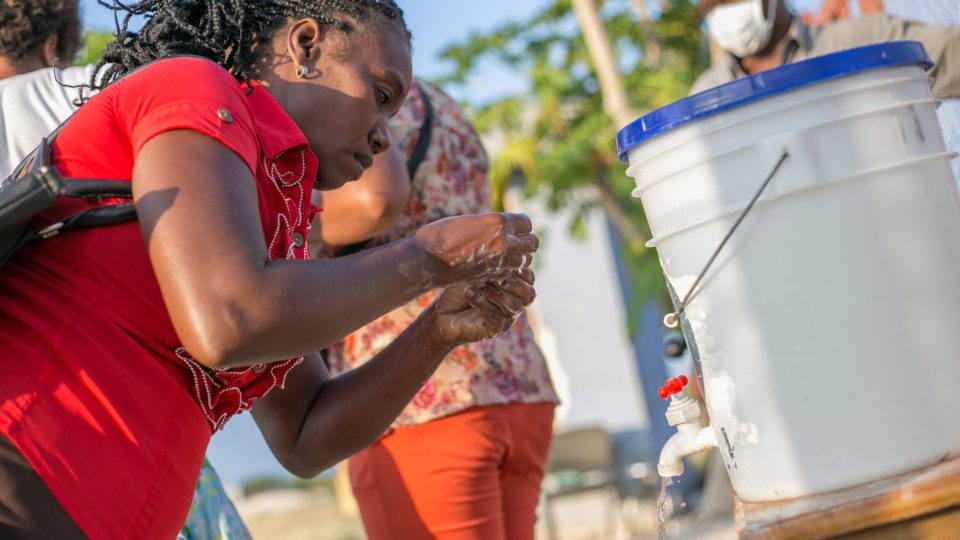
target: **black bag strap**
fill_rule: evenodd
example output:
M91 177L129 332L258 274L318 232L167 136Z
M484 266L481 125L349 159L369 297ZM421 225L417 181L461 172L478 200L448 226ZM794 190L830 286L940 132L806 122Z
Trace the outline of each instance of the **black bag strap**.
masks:
M11 180L31 174L41 180L41 184L51 186L57 193L49 193L49 202L43 205L52 205L58 196L87 199L114 198L132 200L132 186L129 181L119 180L76 178L61 178L51 165L53 142L72 115L63 122L47 137L43 138L37 148L19 164L12 175ZM5 251L4 260L15 251L29 242L46 239L65 231L114 224L136 219L136 210L134 204L130 201L99 206L71 215L59 221L38 229L27 227L11 249Z
M62 130L77 111L74 111L62 122L45 138L43 140L46 145L43 157L46 164L49 163L52 158L52 149L53 143Z
M53 144L56 138L73 115L73 114L56 127L48 136L43 138L36 149L23 159L11 175L13 179L23 175L25 170L29 173L37 173L44 167L48 176L51 172L62 185L60 195L77 198L128 198L132 196L132 187L130 182L126 180L115 180L73 177L69 178L63 178L56 174L51 165Z
M70 230L96 227L114 224L136 219L137 215L133 201L96 207L74 214L60 221L38 230L31 231L27 236L26 241L42 240Z
M434 113L432 104L428 95L424 88L420 83L416 83L420 95L425 109L425 117L420 129L418 140L413 152L407 162L407 168L410 181L412 182L420 165L424 159L431 143L433 127L433 121Z
M130 198L132 195L132 187L130 182L125 181L96 179L74 178L62 178L63 187L61 194L64 196L76 198Z

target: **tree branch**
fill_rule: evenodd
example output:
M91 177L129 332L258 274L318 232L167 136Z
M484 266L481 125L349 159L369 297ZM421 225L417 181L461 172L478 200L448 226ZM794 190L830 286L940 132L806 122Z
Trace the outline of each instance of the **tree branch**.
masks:
M638 117L637 113L630 107L626 92L621 79L614 53L600 15L593 0L571 0L572 5L599 81L604 108L620 129Z

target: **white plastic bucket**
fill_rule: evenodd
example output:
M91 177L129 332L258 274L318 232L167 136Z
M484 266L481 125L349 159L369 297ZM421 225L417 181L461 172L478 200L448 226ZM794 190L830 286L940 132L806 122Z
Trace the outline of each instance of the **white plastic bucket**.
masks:
M699 359L707 409L735 490L744 501L771 501L826 492L896 475L960 454L960 206L923 59L922 47L915 61L883 63L775 91L760 80L761 97L663 128L644 126L649 137L635 145L622 146L647 216L664 272L677 297L683 298L701 269L785 150L790 155L708 272L680 319ZM914 46L902 42L878 47Z

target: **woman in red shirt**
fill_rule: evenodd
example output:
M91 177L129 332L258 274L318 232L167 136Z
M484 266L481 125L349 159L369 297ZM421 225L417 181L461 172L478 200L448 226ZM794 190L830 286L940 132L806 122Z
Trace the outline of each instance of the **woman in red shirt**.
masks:
M139 221L58 235L22 248L0 272L0 538L173 538L183 523L209 436L233 415L250 409L277 458L293 473L311 477L379 437L453 347L503 333L534 296L528 265L538 242L526 217L498 213L436 221L397 243L336 260L311 260L304 239L311 221L310 188L331 189L357 177L390 143L386 122L404 100L411 81L409 35L400 10L391 0L190 0L179 2L157 0L116 7L148 18L139 33L126 33L106 49L101 92L80 108L55 141L52 164L65 177L131 180ZM380 315L434 288L452 286L373 362L332 380L315 352ZM100 202L64 200L38 218L41 226Z

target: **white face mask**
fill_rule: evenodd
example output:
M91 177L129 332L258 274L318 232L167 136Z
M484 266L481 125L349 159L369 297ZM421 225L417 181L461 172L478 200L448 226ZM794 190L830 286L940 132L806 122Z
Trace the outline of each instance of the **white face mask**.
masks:
M770 0L769 15L765 17L763 11L763 0L743 0L734 3L718 6L711 10L706 17L707 26L710 34L720 47L740 58L752 56L764 48L770 40L777 11L777 0Z

